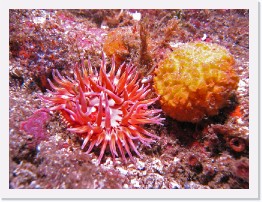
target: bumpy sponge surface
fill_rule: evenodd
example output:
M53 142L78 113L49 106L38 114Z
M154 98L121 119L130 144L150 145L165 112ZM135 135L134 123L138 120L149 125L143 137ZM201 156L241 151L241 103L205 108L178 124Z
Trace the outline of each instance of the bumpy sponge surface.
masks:
M191 122L195 123L201 121L204 117L216 115L222 107L226 106L231 95L237 89L239 78L233 68L235 62L233 57L226 48L216 44L201 42L193 42L182 44L175 48L171 54L159 63L158 67L155 71L154 84L155 91L160 95L160 102L164 112L171 117L179 121Z

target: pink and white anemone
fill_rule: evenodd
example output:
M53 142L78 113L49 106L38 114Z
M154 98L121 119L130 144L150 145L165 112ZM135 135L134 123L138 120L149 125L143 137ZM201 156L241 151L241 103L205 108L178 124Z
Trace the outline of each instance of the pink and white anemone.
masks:
M119 151L125 163L127 161L125 156L126 152L134 163L135 161L130 150L133 150L140 158L141 156L137 149L136 142L139 141L145 145L150 147L150 143L155 142L159 137L143 128L143 124L160 124L163 119L160 116L161 109L150 109L149 106L153 104L158 98L149 99L145 98L150 91L150 84L142 84L135 66L123 63L117 70L113 58L111 69L107 69L103 53L101 65L99 69L92 67L90 61L88 61L88 67L76 65L74 69L74 79L66 78L61 75L56 69L52 72L54 83L47 79L52 89L47 97L42 97L44 101L48 103L50 111L59 111L70 126L68 130L83 137L82 149L87 149L86 153L90 153L94 147L101 147L98 163L100 163L103 156L108 146L114 161L119 155Z

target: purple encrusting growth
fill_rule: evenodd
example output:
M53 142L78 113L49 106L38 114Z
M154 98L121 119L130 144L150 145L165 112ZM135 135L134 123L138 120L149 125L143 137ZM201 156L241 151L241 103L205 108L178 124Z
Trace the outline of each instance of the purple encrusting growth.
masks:
M50 120L50 116L48 112L46 110L42 109L41 109L39 110L38 110L31 116L25 121L21 122L20 129L21 130L25 131L26 134L34 136L33 137L33 141L30 145L29 143L30 146L34 146L38 144L43 140L47 139L48 134L46 132L46 128L45 130L46 123Z

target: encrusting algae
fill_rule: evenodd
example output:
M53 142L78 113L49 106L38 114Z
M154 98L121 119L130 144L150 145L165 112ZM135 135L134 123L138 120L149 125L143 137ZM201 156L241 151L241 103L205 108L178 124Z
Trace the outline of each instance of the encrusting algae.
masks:
M204 117L217 115L220 109L228 104L228 102L234 91L238 86L239 78L233 68L235 61L233 57L226 48L216 44L203 42L191 42L189 43L182 44L175 48L172 53L159 63L158 67L155 71L154 83L154 87L157 93L161 96L160 101L163 111L169 116L179 121L196 123L202 120Z

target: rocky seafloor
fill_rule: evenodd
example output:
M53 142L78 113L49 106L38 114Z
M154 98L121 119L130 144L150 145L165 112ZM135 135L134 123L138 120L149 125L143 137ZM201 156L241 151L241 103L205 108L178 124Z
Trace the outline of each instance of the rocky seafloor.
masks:
M9 69L9 188L14 189L30 188L35 189L66 189L113 188L148 189L249 189L249 60L249 32L249 10L194 10L10 10L9 32L10 36ZM217 116L207 118L196 124L179 122L161 114L165 119L162 127L151 124L143 126L149 131L161 137L159 140L152 144L150 148L138 143L137 148L143 158L134 155L136 164L129 160L125 165L119 157L114 165L110 154L107 150L100 165L96 165L96 160L99 155L99 149L95 149L90 155L81 150L82 141L76 134L70 133L58 113L51 114L45 111L38 110L45 107L38 96L46 93L46 89L50 89L47 78L52 79L52 68L60 71L62 75L72 76L75 63L82 59L90 57L93 66L100 66L101 52L105 47L107 37L114 36L114 30L118 30L120 45L107 48L118 55L116 62L131 61L136 65L142 77L148 78L157 66L158 62L178 44L193 41L205 41L219 44L227 48L235 58L236 62L235 69L240 78L239 85L234 99L228 107L222 109ZM160 108L159 103L155 103L155 107Z

